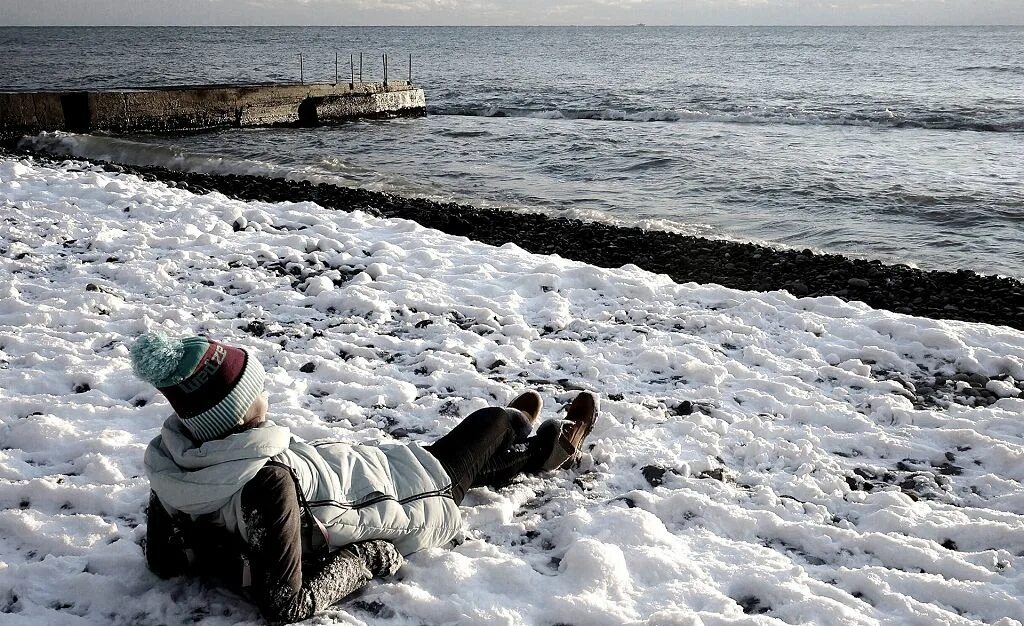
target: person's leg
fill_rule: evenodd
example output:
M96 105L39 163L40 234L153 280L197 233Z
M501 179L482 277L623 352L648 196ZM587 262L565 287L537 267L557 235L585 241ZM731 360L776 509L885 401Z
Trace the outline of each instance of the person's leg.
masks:
M525 442L496 452L478 474L472 486L504 487L521 473L537 473L570 465L578 459L583 441L592 429L597 416L598 406L597 396L589 392L582 392L576 397L568 408L565 421L551 420L541 425L536 434Z
M493 407L476 411L467 417L448 433L426 448L432 454L439 460L452 479L453 498L460 504L466 493L474 484L478 475L495 454L508 449L516 438L516 430L515 426L520 418L514 413L503 408Z
M523 443L514 445L507 449L497 451L483 467L473 482L472 487L480 487L485 486L495 488L504 487L519 475L540 472L544 463L550 457L558 431L549 431L529 438Z

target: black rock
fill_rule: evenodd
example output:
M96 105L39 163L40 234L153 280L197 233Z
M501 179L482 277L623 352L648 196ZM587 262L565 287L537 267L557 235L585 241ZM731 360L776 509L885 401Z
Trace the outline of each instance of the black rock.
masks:
M315 371L316 367L315 363L311 362L308 362L300 367L300 371L304 373L311 373Z
M253 320L245 326L245 330L251 334L257 337L262 337L266 332L266 328L265 324L261 321L257 320Z
M798 296L803 296L809 293L809 289L805 283L799 281L795 281L787 284L787 288L793 295Z
M396 615L395 611L379 600L368 601L362 600L356 600L351 602L350 606L358 610L383 619L393 619Z
M763 614L770 611L770 607L763 605L760 599L753 596L746 596L735 600L736 602L742 609L745 614Z
M972 386L981 387L985 387L990 379L985 376L980 374L972 373L967 376L966 382L969 382Z
M694 408L692 402L688 400L684 400L683 402L676 406L674 410L677 415L685 416L693 414Z
M665 473L669 470L660 466L652 465L641 467L641 472L644 477L651 486L656 487L663 483Z
M707 470L702 472L698 474L698 478L709 478L720 481L724 482L725 478L724 472L722 468L716 468L712 470Z

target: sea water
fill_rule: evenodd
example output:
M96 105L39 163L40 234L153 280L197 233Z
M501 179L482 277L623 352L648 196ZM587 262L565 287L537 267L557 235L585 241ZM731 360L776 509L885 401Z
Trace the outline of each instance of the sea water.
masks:
M411 28L407 27L241 28L0 28L0 89L135 87L153 85L300 80L313 81L358 80L361 52L363 80L382 79L382 52L389 52L389 79L411 77L426 90L429 114L423 118L351 123L332 128L227 130L182 136L51 137L34 140L84 156L213 171L245 171L329 181L404 194L522 210L534 210L909 263L932 269L966 268L1024 278L1024 27L643 27Z

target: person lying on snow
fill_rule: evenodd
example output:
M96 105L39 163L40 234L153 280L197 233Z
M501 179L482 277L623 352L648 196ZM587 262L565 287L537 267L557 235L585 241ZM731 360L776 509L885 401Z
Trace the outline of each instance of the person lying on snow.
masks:
M247 594L270 622L289 623L306 619L362 587L370 578L394 575L410 553L451 543L461 532L460 502L471 487L505 485L518 475L569 467L576 461L597 417L597 397L584 391L572 401L565 420L547 420L531 435L543 402L536 391L526 391L504 408L493 407L476 411L431 445L391 442L369 445L330 441L305 442L266 418L268 406L264 388L265 369L244 350L202 337L176 339L146 333L130 348L135 373L161 391L175 410L145 452L145 467L151 485L145 553L150 569L163 578L186 574L209 575Z

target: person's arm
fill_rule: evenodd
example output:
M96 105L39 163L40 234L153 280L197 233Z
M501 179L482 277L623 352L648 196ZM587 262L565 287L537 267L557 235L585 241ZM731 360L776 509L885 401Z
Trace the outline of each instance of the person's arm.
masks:
M265 618L272 623L290 623L303 620L339 601L360 588L373 577L393 574L405 562L402 556L390 542L378 540L354 544L330 555L317 571L302 572L301 515L294 482L288 469L277 466L266 466L242 490L242 512L247 529L249 560L252 577L252 596Z
M145 553L149 569L162 578L169 578L187 573L191 569L181 529L176 526L171 516L166 510L155 493L151 491L147 512L147 527Z

